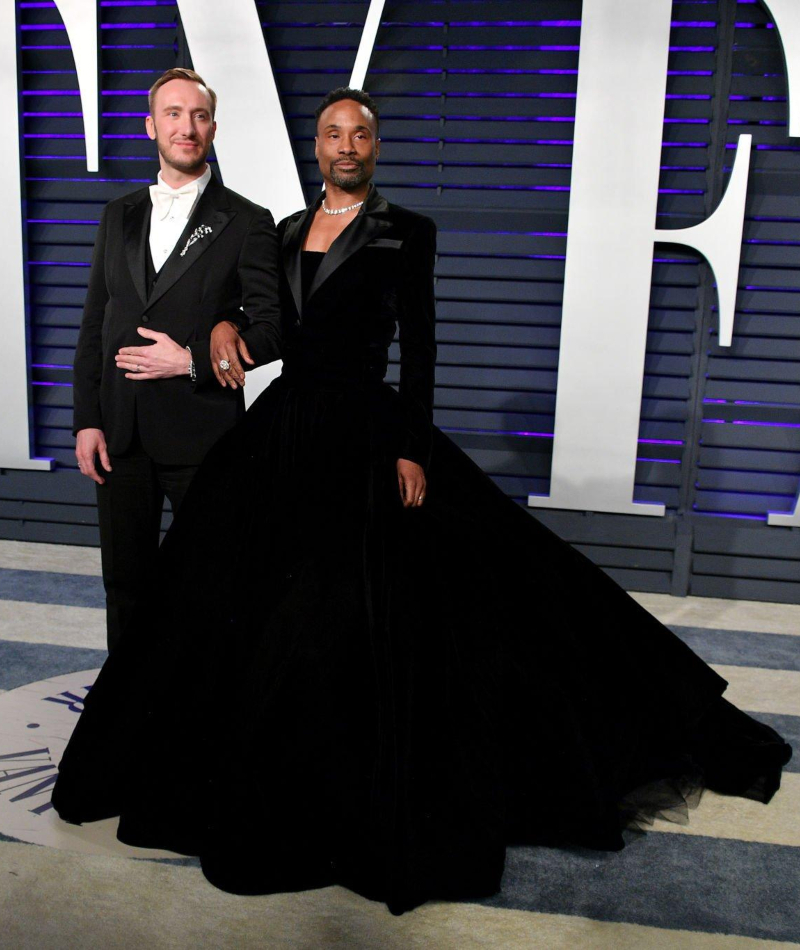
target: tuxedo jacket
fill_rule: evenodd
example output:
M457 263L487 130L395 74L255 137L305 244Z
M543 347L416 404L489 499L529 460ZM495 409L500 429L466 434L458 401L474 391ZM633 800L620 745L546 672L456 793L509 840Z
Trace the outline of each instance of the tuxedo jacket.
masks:
M278 294L278 242L272 214L226 188L212 177L195 207L183 233L148 294L149 225L152 206L148 187L110 202L103 213L96 241L74 366L74 432L86 428L103 429L110 455L120 455L129 447L136 423L144 450L158 463L184 465L198 464L215 441L244 413L242 389L222 388L213 375L210 358L210 333L220 319L244 318L239 306L244 306L262 364L280 357L280 318ZM196 369L196 383L187 374L168 379L135 381L115 366L115 355L121 347L149 345L136 331L139 326L167 333L178 345L190 346ZM194 233L203 235L187 246Z
M398 456L426 466L430 457L436 349L435 332L434 268L436 249L436 227L432 219L390 203L372 186L360 211L328 250L303 301L302 273L302 249L322 196L307 209L282 220L278 227L282 263L280 289L283 330L284 375L311 379L374 382L385 377L389 346L399 330L400 358Z

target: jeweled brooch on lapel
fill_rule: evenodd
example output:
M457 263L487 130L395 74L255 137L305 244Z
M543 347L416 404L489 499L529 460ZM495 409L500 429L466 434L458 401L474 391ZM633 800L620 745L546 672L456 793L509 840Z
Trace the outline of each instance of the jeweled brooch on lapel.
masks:
M212 228L210 226L203 224L198 227L192 232L180 254L181 258L185 255L189 247L196 242L212 232Z

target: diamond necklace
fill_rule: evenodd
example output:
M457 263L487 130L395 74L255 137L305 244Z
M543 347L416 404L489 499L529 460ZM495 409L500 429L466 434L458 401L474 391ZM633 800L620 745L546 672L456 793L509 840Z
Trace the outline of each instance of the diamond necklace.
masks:
M363 205L364 201L360 201L352 205L338 209L330 209L326 207L325 200L323 197L322 206L322 210L328 215L339 215L356 209Z

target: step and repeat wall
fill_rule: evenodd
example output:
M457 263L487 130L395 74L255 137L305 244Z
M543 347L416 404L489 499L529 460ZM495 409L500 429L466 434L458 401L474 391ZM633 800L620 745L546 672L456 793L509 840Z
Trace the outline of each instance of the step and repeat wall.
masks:
M580 111L578 62L590 0L457 0L383 4L364 84L381 106L382 153L375 182L387 199L434 217L439 229L436 293L438 302L437 423L512 497L632 589L800 603L800 527L790 526L800 485L800 140L790 136L788 83L778 2L719 0L671 4L659 163L647 255L652 256L642 388L636 395L628 506L581 504L580 490L560 509L554 462L559 354L566 388L565 275L578 264L576 109ZM28 334L32 458L53 459L52 470L0 469L0 537L77 544L98 544L93 484L77 472L72 434L72 364L97 223L105 201L149 184L158 170L153 146L144 133L147 88L165 68L192 64L193 30L174 0L98 0L99 170L88 171L85 115L70 38L55 2L15 2L27 312L3 316ZM324 92L350 81L371 3L248 2L257 12L280 107L274 142L290 139L305 201L312 200L321 185L313 151L313 110ZM621 44L618 24L601 102L583 123L583 169L596 145L599 164L621 155L638 177L638 133L648 121L631 91L643 69L635 31ZM713 216L724 197L736 156L744 204L742 241L731 225L716 229L742 249L739 269L724 277L722 261L708 263L688 236L684 246L654 240L653 232L692 228ZM592 421L586 468L600 469L603 438L617 454L615 402L612 370L607 393L584 386L587 419L596 419L600 403L609 418ZM605 269L594 288L573 278L568 291L598 300L591 332L614 342L616 309L608 299ZM718 282L730 299L731 345L721 346ZM264 132L258 94L235 105L253 126ZM609 242L626 196L607 189ZM216 165L225 182L225 106L222 96ZM246 161L257 164L269 154L270 134L261 134ZM575 251L566 263L572 188ZM613 344L597 347L596 359L614 366ZM616 250L609 269L629 266ZM630 360L626 354L619 365L620 388ZM16 168L13 136L5 157ZM396 349L389 381L398 381Z

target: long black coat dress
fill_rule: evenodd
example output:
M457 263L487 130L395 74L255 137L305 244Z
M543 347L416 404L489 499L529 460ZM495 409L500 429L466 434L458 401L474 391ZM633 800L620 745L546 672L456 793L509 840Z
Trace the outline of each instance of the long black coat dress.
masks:
M430 424L435 360L433 274L435 232L432 221L389 204L373 189L364 207L324 256L300 252L315 208L282 222L284 371L210 453L160 551L160 588L140 621L149 635L121 645L102 669L61 764L53 800L61 817L78 823L120 814L119 837L129 843L199 855L207 877L221 888L244 893L283 891L339 883L402 912L430 898L477 897L498 890L508 842L620 849L625 823L677 804L700 786L768 801L791 751L779 736L721 699L726 683L597 568L503 495L458 448ZM420 509L401 508L395 466L398 456L418 461L427 468L428 498ZM396 324L402 353L399 394L382 381Z

